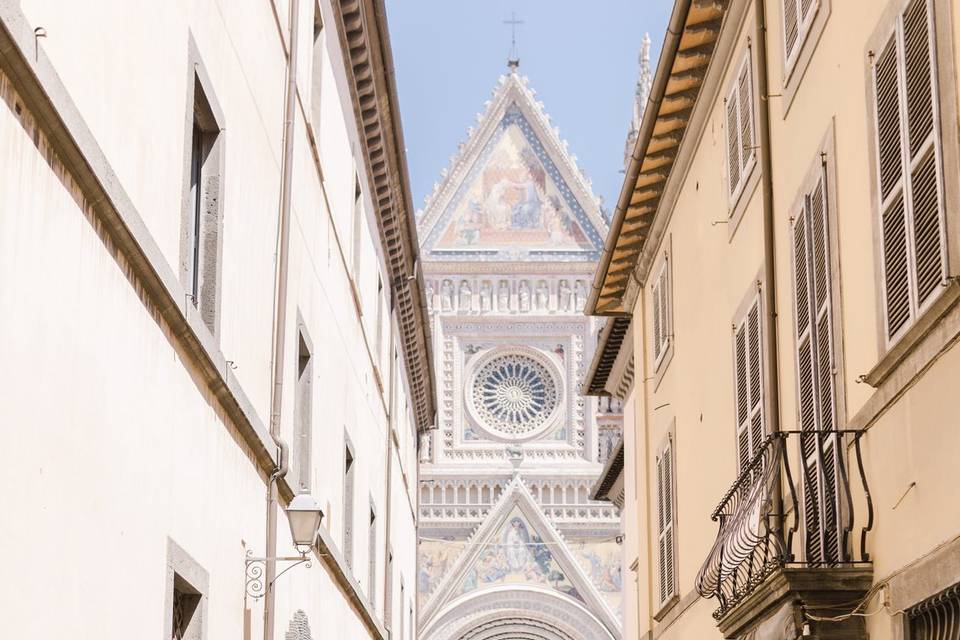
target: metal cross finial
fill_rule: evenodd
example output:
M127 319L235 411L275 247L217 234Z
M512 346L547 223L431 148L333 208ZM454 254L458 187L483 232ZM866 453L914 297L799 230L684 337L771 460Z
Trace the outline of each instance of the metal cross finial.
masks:
M511 47L508 59L508 68L515 69L519 67L519 58L516 38L517 26L523 24L524 22L516 18L515 12L511 12L511 20L504 20L503 23L511 26Z

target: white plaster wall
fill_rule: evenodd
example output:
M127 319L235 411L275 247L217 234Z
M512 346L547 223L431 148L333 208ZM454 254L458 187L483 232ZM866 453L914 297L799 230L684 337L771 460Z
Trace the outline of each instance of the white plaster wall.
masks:
M0 385L11 400L0 403L0 426L10 446L2 447L0 477L15 491L8 508L19 517L0 521L0 542L20 551L10 567L21 579L0 586L0 598L16 607L7 629L29 629L39 637L124 637L162 633L167 535L194 557L210 573L209 637L260 637L260 604L253 605L244 636L243 559L246 547L262 556L266 482L198 376L188 370L172 342L69 193L44 162L8 107L0 103ZM287 4L214 2L130 3L105 0L83 3L25 1L21 7L31 25L43 26L49 35L41 43L168 264L178 265L186 110L188 32L193 34L225 119L224 219L220 347L262 422L268 422L274 264L282 146L284 54L280 24L287 25ZM360 273L350 273L354 172L358 164L365 195L370 192L359 149L330 3L324 2L328 54L320 71L311 68L313 2L301 2L301 83L295 124L289 293L282 437L292 443L297 312L301 314L313 343L313 493L325 508L325 525L342 551L344 434L348 433L355 453L354 572L364 597L369 594L367 521L371 496L377 508L377 578L375 614L383 619L384 588L390 315L384 302L382 354L375 353L377 275L382 268L370 201L367 197ZM345 638L369 637L355 609L323 564L315 558L311 569L297 567L278 582L277 636L281 638L294 609L305 609L314 629ZM414 594L416 441L405 379L397 375L394 426L399 447L393 460L392 524L396 592L402 575L408 600ZM322 115L315 128L321 161L316 165L307 131L309 81L316 72L323 76ZM279 515L279 554L291 555L286 519Z

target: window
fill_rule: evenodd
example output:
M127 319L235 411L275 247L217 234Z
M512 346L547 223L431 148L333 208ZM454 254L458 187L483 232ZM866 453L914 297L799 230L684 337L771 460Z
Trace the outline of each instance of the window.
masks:
M169 640L202 640L206 635L206 602L209 584L209 577L206 571L176 543L168 537L167 544L164 637Z
M377 287L375 325L374 329L375 333L375 351L374 360L379 368L381 365L383 346L383 325L384 297L382 276L378 272L377 279Z
M657 598L658 609L663 609L677 594L675 544L675 514L674 471L672 441L669 437L656 456L658 544L657 559Z
M735 203L743 189L755 161L751 65L750 49L749 46L743 60L740 65L731 88L725 101L726 119L728 186L731 205Z
M345 447L344 454L344 492L343 497L344 519L343 536L344 556L346 564L352 568L353 564L354 489L354 479L355 473L354 466L354 456L349 442Z
M361 260L363 217L362 193L359 176L355 174L355 188L352 215L352 247L351 251L352 269L353 276L355 280L358 278L361 266Z
M293 445L293 456L296 465L297 477L300 491L309 491L312 484L312 358L309 339L302 326L298 334L297 379L296 383L294 417L295 439Z
M181 640L198 637L197 632L199 628L199 607L201 595L197 592L179 576L175 577L171 615L172 640Z
M211 87L191 39L190 57L193 63L192 83L190 89L189 103L192 113L188 114L185 160L186 169L181 241L181 280L190 302L197 308L204 323L215 336L218 332L218 324L220 276L220 250L222 243L222 171L223 137L222 117L211 92Z
M316 3L314 16L313 37L311 91L310 95L311 123L315 138L320 125L321 107L321 90L325 44L325 35L320 6Z
M957 640L960 636L960 583L947 589L911 608L907 612L910 632L909 636L910 640Z
M400 618L399 622L400 636L400 640L405 640L407 636L405 624L405 585L401 576L400 585L400 595L399 599L400 605Z
M819 6L819 0L783 0L784 30L785 64L788 74L795 64L800 51L807 37Z
M376 597L376 589L377 547L376 514L373 502L371 497L370 503L368 535L368 566L369 570L368 577L368 598L371 604L375 605Z
M946 275L946 256L941 154L938 141L939 121L938 96L935 73L935 47L930 0L913 0L897 18L894 28L874 58L873 79L876 125L877 179L882 255L884 329L887 345L894 344L934 299Z
M386 570L385 590L384 597L384 626L390 631L392 631L393 608L393 600L392 596L393 584L393 555L392 550L388 549L387 553Z
M734 356L736 405L738 470L742 471L759 450L765 434L763 374L761 359L762 344L761 335L761 303L759 289L749 303L746 311L734 325Z
M835 434L823 432L836 429L836 396L835 383L836 361L834 348L828 211L824 173L821 169L819 178L802 199L801 209L796 213L793 224L794 301L796 314L796 351L799 417L801 433L801 451L804 458L804 526L805 560L815 566L840 562L841 553L838 527L840 514L837 473L841 467Z
M653 349L656 369L660 366L668 349L669 343L672 339L672 315L669 276L668 259L665 257L654 281L652 294L653 302Z

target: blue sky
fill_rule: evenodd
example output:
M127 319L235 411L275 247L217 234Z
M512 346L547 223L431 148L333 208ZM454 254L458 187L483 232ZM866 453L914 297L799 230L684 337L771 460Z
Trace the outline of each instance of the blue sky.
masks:
M521 73L526 75L580 165L609 210L614 207L622 182L622 153L632 108L641 36L646 30L651 36L651 66L655 66L673 0L386 0L415 209L420 207L467 131L505 69L510 46L510 27L502 23L514 12L524 23L517 28Z

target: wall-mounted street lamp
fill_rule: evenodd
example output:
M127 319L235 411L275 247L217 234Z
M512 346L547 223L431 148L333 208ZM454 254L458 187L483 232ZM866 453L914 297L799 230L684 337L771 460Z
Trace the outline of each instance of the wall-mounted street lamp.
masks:
M247 595L256 599L264 596L267 589L273 585L280 576L296 566L303 564L310 568L311 562L307 556L316 540L324 514L318 501L312 495L304 493L296 495L286 509L292 538L300 555L285 557L252 557L252 550L248 551L245 562L246 588ZM268 586L264 582L264 572L269 561L276 562L293 562L276 576Z

